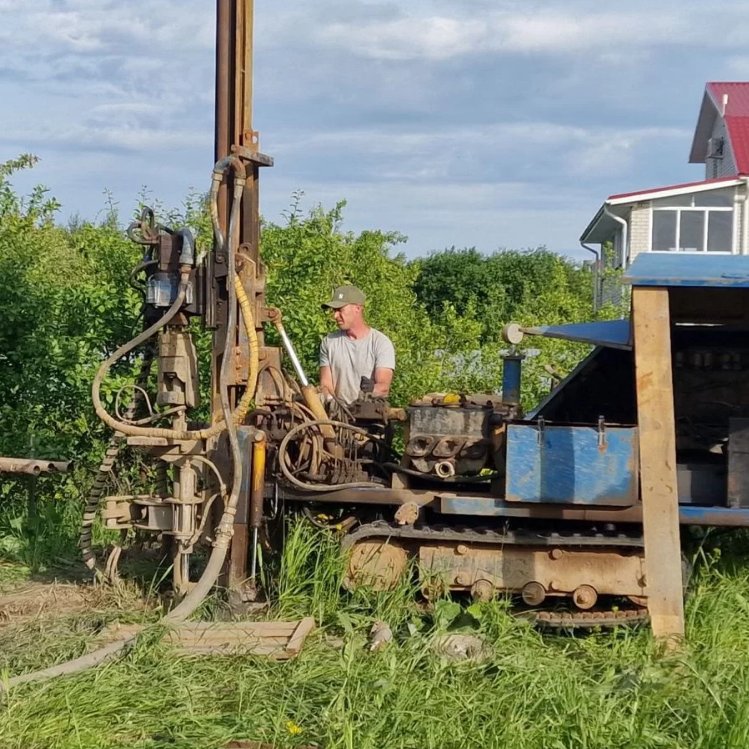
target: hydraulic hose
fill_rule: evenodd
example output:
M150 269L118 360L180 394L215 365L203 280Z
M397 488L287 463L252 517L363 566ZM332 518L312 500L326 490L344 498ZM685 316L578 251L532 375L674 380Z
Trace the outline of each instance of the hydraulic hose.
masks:
M302 423L293 428L286 434L279 447L279 465L286 479L295 486L306 491L325 492L339 491L344 489L369 488L382 486L374 482L353 482L331 485L304 482L295 477L286 466L284 460L291 439L300 431L315 426L322 427L327 426L333 428L335 427L364 435L371 438L370 434L364 429L342 422L330 420L315 420Z
M109 478L118 458L124 438L122 433L114 432L111 436L84 509L79 536L79 545L84 563L90 569L95 569L96 559L93 549L92 538L93 525ZM144 355L135 390L125 413L125 419L132 420L143 397L142 390L146 385L152 366L154 354L153 347L148 347Z
M108 413L103 407L100 394L101 384L115 362L132 351L153 335L176 315L184 301L187 287L181 283L177 298L165 315L145 331L118 349L100 366L92 386L92 398L95 410L100 419L113 429L126 435L156 437L178 440L194 440L209 439L225 429L225 418L211 427L199 430L180 430L152 427L142 427L119 421ZM257 383L259 364L259 348L251 304L238 277L235 277L232 287L236 299L240 306L246 334L248 339L250 356L248 382L244 393L233 414L233 423L241 424L249 409Z
M199 580L182 601L160 620L167 624L176 624L188 618L207 596L221 572L231 540L241 482L240 455L235 424L240 407L231 418L227 379L232 340L232 327L228 327L219 383L221 403L234 461L232 489L216 531L214 544L206 566ZM230 306L228 325L236 324L236 302L240 304L243 314L250 305L245 295L243 308L234 266L233 232L245 183L244 165L234 156L217 162L212 180L220 182L227 167L232 166L240 174L235 180L235 192L230 216L228 236L228 281ZM137 633L76 659L45 669L11 678L0 689L76 673L98 665L112 658L135 642ZM177 298L164 316L134 340L119 349L100 368L92 389L97 412L107 422L114 421L102 407L98 396L101 382L114 361L145 341L174 316L181 306L186 294L188 274L183 272ZM245 393L248 405L254 394L254 389L257 382L257 367L253 367ZM213 234L222 242L216 246L224 248L224 238L219 229L217 211ZM165 429L152 431L171 433L156 435L175 438L174 434L188 434L192 433ZM255 358L257 362L257 339L255 335ZM214 198L218 191L212 189L211 194ZM176 439L192 439L196 437L189 436Z
M229 156L218 161L213 170L210 197L210 209L214 234L214 245L222 251L228 247L228 286L230 298L230 316L234 313L236 302L240 305L249 345L249 375L246 389L235 410L232 421L236 424L241 424L247 413L256 388L259 366L259 348L252 308L234 268L235 250L231 247L246 179L246 168L237 156ZM159 437L178 440L203 440L218 435L232 419L224 412L224 422L219 421L211 427L199 430L180 430L138 426L121 422L110 415L103 407L100 396L101 383L115 362L146 340L174 317L181 307L186 295L190 268L185 264L182 268L178 297L163 317L148 329L116 351L101 365L92 385L92 398L97 415L111 428L124 434L134 436ZM235 171L234 192L228 230L228 243L221 230L218 209L218 193L225 173L230 166ZM231 353L230 345L232 326L227 325L227 342L222 363L222 370L225 374L224 365L229 360ZM206 252L202 251L196 257L197 264L203 262ZM192 238L190 234L189 260L193 257Z

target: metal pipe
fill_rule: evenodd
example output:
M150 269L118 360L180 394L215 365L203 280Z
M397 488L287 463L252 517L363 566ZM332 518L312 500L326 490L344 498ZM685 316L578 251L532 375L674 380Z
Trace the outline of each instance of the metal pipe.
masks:
M521 377L523 355L517 354L508 354L503 357L502 388L502 402L511 405L516 405L520 403Z
M179 263L182 265L194 266L195 262L195 242L192 232L186 228L181 228L175 234L182 239L182 247L180 252Z
M255 579L257 571L257 551L258 531L262 522L265 478L266 454L267 442L263 431L257 431L252 446L251 482L250 491L250 511L249 524L252 531L252 544L250 578Z
M744 180L745 188L745 192L743 204L742 219L742 235L740 241L741 246L738 254L749 254L749 177L745 177Z
M592 253L596 258L596 264L600 263L600 255L599 251L581 241L580 242L581 246L586 250Z
M582 248L592 253L595 256L593 280L593 303L594 311L598 311L599 306L602 296L600 286L602 279L603 262L602 257L602 247L600 252L594 248L580 241L580 244Z
M251 483L250 490L250 526L256 528L260 527L262 519L267 443L265 434L261 431L257 431L254 436L252 447Z
M443 479L454 477L456 472L454 464L448 460L438 461L434 466L434 471L437 476Z
M68 471L72 465L72 461L52 461L18 458L0 457L0 472L35 475L42 473L63 473Z
M332 425L327 423L329 418L316 387L310 384L296 353L294 347L283 326L281 310L275 308L268 308L268 318L274 325L281 338L283 345L290 359L301 384L301 390L306 404L313 413L316 419L324 423L319 427L326 442L326 447L333 452L338 452L334 446L335 436L335 431Z
M274 317L273 322L281 338L284 347L290 359L300 383L303 388L309 386L309 382L291 341L286 332L280 317L280 315Z

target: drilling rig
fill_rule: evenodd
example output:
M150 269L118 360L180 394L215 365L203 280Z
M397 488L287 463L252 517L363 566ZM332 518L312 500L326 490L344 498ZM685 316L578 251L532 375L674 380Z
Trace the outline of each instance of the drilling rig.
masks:
M717 269L714 258L638 258L629 272L633 303L630 320L533 328L509 325L503 334L510 347L496 394L429 394L400 409L364 391L355 403L331 413L304 372L283 325L282 312L267 304L259 237L259 175L273 160L261 153L252 121L252 2L217 0L215 163L209 195L214 246L202 254L188 229L161 226L147 209L128 231L144 252L135 272L144 292L144 331L104 361L92 388L97 414L115 431L102 476L108 475L123 444L142 452L158 466L156 487L144 493L105 496L105 479L97 480L81 534L85 558L94 565L90 531L97 513L106 528L158 537L170 557L175 594L205 593L218 579L241 602L258 596L258 550L265 526L286 507L318 524L334 523L347 554L346 587L392 588L405 575L419 574L424 596L461 593L482 601L508 594L534 620L549 626L598 626L650 620L657 635L683 634L680 526L749 526L745 439L749 415L749 393L741 378L749 362L746 258L725 258ZM523 356L517 347L528 334L589 343L593 352L530 414L523 414L519 400ZM101 386L116 361L140 353L142 369L130 406L114 415L103 405ZM212 335L209 371L200 372L192 334L198 321ZM190 415L199 404L198 377L211 377L210 421L193 425ZM190 560L200 548L212 550L200 580L192 580ZM266 346L264 328L275 328L282 346ZM116 546L103 566L114 575L119 553ZM694 393L709 391L715 395L708 407Z

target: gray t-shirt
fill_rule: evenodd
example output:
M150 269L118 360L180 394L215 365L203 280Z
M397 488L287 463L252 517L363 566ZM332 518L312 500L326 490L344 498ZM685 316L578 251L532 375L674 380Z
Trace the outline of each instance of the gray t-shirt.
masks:
M344 331L337 331L327 335L320 344L320 366L330 366L336 396L346 403L351 403L359 396L362 376L373 379L375 369L382 368L395 369L395 354L393 344L387 336L378 330L371 328L368 334L362 339L350 339Z

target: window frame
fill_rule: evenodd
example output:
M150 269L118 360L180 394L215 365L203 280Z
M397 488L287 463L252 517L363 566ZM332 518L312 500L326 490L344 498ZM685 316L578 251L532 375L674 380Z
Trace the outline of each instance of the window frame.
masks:
M684 194L684 197L690 197L691 205L658 207L656 203L658 199L651 199L650 203L649 252L664 254L693 254L726 255L737 254L738 250L737 244L736 217L736 194L734 189L730 206L695 206L695 196L707 191L700 191ZM731 250L707 250L710 220L710 212L726 213L731 212ZM696 250L685 250L679 249L681 242L681 212L701 213L703 217L702 242L702 249ZM655 212L673 212L676 218L674 240L675 249L669 250L653 250Z

